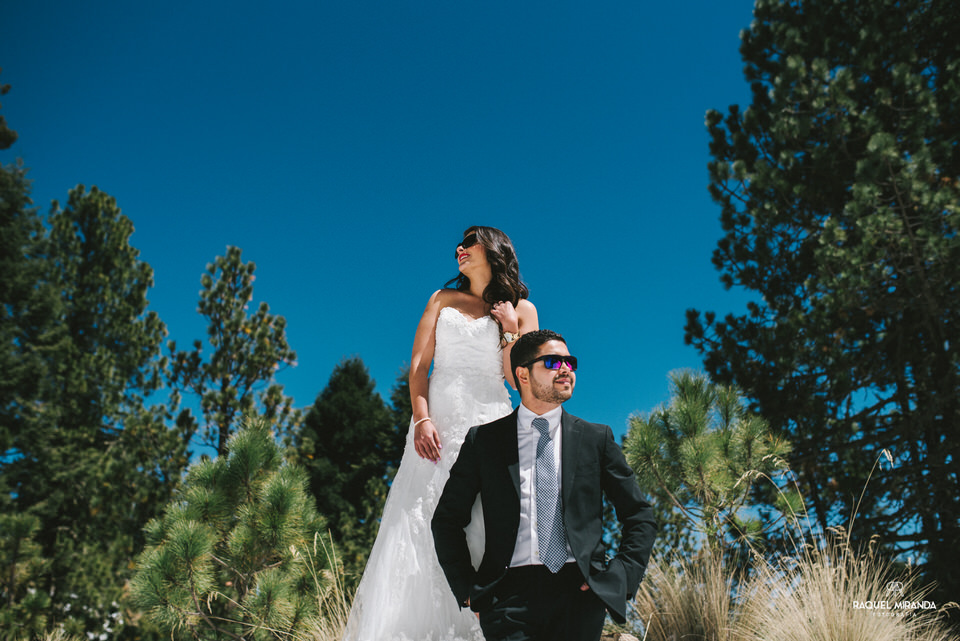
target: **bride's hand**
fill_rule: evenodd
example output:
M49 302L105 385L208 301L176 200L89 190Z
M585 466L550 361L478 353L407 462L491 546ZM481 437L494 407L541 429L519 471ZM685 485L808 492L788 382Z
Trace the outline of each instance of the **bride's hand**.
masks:
M439 435L431 420L428 419L416 425L415 428L414 443L417 454L422 458L430 460L435 463L439 461L441 445Z
M514 333L519 332L519 318L513 303L509 301L500 301L493 306L490 313L499 321L504 331Z

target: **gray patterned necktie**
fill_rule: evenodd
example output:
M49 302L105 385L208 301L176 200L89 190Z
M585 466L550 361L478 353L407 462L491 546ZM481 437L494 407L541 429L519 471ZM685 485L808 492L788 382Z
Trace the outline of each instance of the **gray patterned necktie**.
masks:
M562 507L560 499L558 477L554 457L554 450L549 433L549 423L545 418L537 417L532 422L532 426L541 433L538 441L535 467L536 481L537 532L540 558L544 565L553 573L558 572L566 562L567 556Z

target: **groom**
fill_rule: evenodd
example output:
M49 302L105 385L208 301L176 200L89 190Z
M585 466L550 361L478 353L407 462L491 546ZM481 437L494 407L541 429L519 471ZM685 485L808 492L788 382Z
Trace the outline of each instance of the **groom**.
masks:
M511 349L511 365L522 403L510 416L469 430L436 509L431 525L439 562L460 605L477 611L486 640L598 640L607 609L617 622L625 621L627 600L632 598L644 573L656 531L651 507L642 497L631 470L607 426L587 422L563 411L560 405L573 395L578 360L570 355L563 337L547 329L524 334ZM485 549L478 571L472 567L463 529L471 519L471 509L479 492L484 512ZM604 493L616 509L623 534L616 557L606 560L601 519Z

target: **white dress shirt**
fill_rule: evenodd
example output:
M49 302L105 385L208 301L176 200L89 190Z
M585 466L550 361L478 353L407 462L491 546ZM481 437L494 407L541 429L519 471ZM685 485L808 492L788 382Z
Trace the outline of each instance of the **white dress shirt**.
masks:
M537 533L537 522L535 469L537 444L540 438L540 432L532 426L532 420L538 416L521 403L518 412L517 426L520 486L520 520L517 539L510 565L514 567L529 565L542 565L539 555L539 543ZM558 407L542 415L549 422L549 430L554 452L555 469L557 476L557 487L560 487L561 469L561 424L562 408ZM568 562L574 560L568 544Z

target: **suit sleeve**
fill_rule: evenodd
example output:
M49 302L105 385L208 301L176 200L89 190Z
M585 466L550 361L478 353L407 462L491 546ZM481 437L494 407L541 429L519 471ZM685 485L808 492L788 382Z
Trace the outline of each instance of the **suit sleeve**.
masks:
M609 426L604 426L606 430L604 448L603 489L608 499L613 505L621 525L621 540L617 554L611 563L621 565L624 571L626 594L628 600L633 598L644 575L651 552L657 529L651 505L645 501L637 483L633 472L616 442Z
M474 580L475 571L472 566L464 529L470 523L472 507L480 490L479 473L476 440L477 428L472 428L467 435L441 495L431 523L432 530L439 563L460 606L465 608Z

